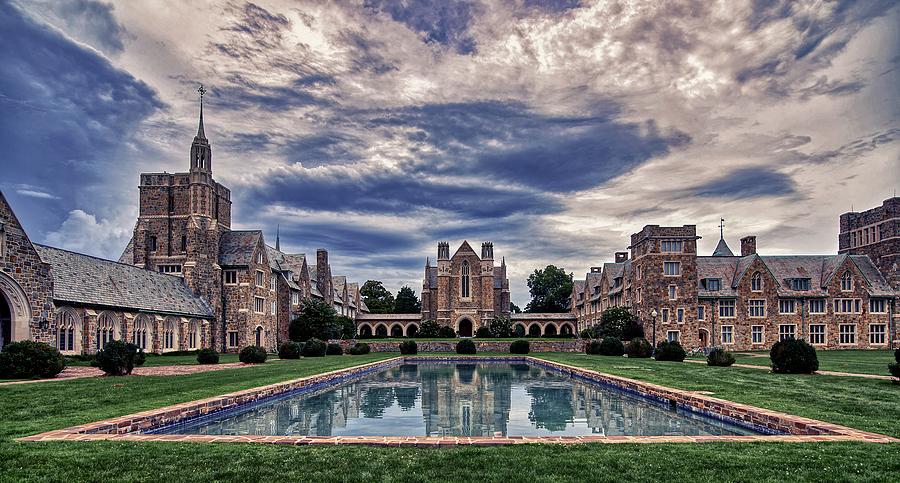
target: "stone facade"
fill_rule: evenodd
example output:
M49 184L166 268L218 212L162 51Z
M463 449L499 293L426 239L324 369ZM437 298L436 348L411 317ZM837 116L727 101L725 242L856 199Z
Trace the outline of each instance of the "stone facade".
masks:
M893 197L884 201L882 205L862 212L850 212L840 215L839 253L867 255L885 276L894 289L900 290L900 197Z
M486 326L495 315L509 315L509 286L504 258L499 267L494 266L493 244L489 242L483 243L480 257L465 240L451 258L448 242L440 242L438 246L437 266L432 268L427 260L422 293L422 318L434 320L440 325L452 327L459 335L465 337L472 336L479 327Z

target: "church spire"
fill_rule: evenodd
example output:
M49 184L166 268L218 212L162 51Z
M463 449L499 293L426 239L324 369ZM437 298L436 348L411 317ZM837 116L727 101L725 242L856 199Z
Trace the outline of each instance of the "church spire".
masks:
M276 231L276 242L275 247L276 251L280 251L280 224L277 224Z
M200 108L199 123L198 132L196 137L200 139L206 139L204 128L203 117L203 96L207 91L201 83L197 91L200 97Z

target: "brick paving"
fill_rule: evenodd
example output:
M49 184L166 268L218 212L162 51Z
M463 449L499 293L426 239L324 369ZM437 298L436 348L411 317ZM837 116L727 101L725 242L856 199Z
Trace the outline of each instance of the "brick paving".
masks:
M879 443L900 442L896 438L719 399L695 392L679 390L531 357L482 357L446 356L442 357L399 357L195 401L188 402L22 438L21 441L78 440L176 441L183 442L241 442L300 445L323 444L356 444L390 446L441 447L463 445L494 445L536 443L568 444L594 442L603 443L649 443L781 441L786 442L863 441ZM281 393L338 381L389 368L407 361L423 360L433 361L444 359L448 361L513 361L530 363L653 399L663 401L715 417L739 422L762 430L782 434L739 436L570 436L546 437L497 436L489 437L396 437L374 436L299 436L146 434L145 431L262 400Z
M835 371L825 371L821 370L816 372L813 374L820 375L851 377L855 377L871 379L888 380L892 380L892 377L887 375L882 375L858 373L854 373ZM768 366L755 365L747 364L740 364L736 363L730 367L737 367L770 371L772 367ZM706 364L706 361L698 360L685 359L686 362L701 364Z
M135 368L132 374L134 376L173 376L207 372L245 367L249 365L240 362L209 365L191 364L160 366L152 366ZM69 366L54 378L25 380L5 382L0 383L0 386L5 385L52 382L57 381L91 377L100 377L104 376L104 372L98 368L87 366Z

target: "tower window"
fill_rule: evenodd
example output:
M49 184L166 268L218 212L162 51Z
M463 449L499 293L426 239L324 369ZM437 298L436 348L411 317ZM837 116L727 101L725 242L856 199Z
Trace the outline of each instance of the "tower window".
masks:
M187 237L186 235L182 235L181 240L181 251L183 252L187 251Z
M470 298L470 269L468 261L463 261L461 269L461 298Z
M157 251L157 240L156 236L150 236L149 241L149 250L153 252Z

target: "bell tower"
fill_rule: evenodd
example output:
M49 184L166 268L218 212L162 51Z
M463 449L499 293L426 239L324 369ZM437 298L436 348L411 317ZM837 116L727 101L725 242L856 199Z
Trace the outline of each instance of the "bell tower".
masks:
M205 173L210 177L212 176L211 159L211 147L208 140L205 135L203 117L203 97L207 90L201 85L198 89L200 100L200 111L198 131L192 142L190 153L190 173Z

